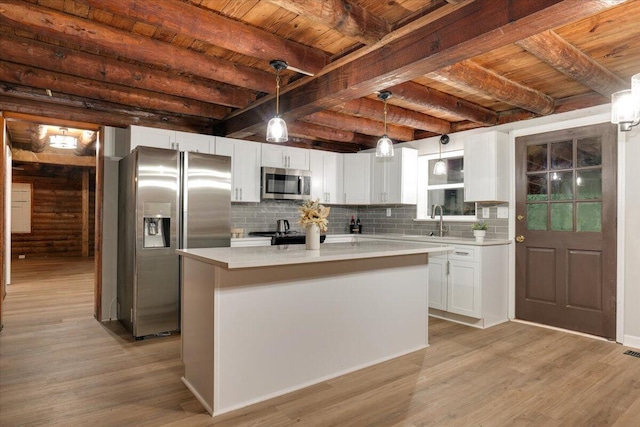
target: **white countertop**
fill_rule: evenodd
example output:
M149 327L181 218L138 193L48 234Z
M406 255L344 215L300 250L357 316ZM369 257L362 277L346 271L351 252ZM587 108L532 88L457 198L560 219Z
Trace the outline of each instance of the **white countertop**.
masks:
M306 250L305 245L290 245L247 247L186 249L176 251L182 255L229 269L233 269L323 262L360 259L428 253L441 253L455 250L452 246L441 243L409 242L364 240L363 241L346 243L323 243L318 251Z
M487 246L502 245L508 245L512 241L508 239L486 239L481 243L476 241L475 238L451 237L444 237L417 235L389 234L327 234L327 243L331 243L331 239L338 239L342 240L346 239L361 240L400 240L412 242L421 242L457 245ZM232 238L231 242L270 242L271 237L256 237L255 236L240 238Z

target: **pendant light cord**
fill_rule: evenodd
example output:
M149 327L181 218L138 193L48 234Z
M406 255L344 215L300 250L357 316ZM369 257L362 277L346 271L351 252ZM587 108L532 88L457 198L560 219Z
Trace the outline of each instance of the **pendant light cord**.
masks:
M384 135L388 134L387 133L387 101L385 98L384 103Z
M280 72L278 69L276 72L276 116L280 115L279 114L279 99L280 79Z

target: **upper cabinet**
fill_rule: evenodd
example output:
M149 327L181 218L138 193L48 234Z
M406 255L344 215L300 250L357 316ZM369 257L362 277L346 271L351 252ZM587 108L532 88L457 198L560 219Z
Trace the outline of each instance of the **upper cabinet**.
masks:
M237 202L260 202L260 173L261 147L265 144L222 137L216 137L216 149L215 154L228 156L232 158L232 187L231 200Z
M468 137L464 142L464 176L465 202L508 201L510 188L509 167L509 147L507 134L496 131L492 131Z
M131 151L138 146L144 146L176 150L207 153L214 153L215 149L215 137L210 135L205 135L162 129L137 126L130 126L128 129L128 134Z
M371 157L371 204L417 204L417 175L418 151L411 148L400 148L395 150L395 155L390 158L379 158L372 154Z
M262 166L269 167L284 168L304 170L310 170L309 157L309 150L300 148L283 146L272 144L262 144Z
M314 200L319 199L322 203L329 204L337 204L343 202L343 155L338 153L328 152L317 150L309 150L309 154L311 175L311 198Z
M370 203L370 173L371 165L370 154L349 153L343 155L343 175L344 197L342 202L346 204L359 205L366 205Z

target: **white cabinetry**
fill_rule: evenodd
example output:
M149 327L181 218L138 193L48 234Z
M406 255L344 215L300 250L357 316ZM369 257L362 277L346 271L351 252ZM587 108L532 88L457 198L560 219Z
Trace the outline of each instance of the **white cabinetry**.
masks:
M309 154L311 175L311 197L313 200L317 199L326 204L334 204L342 202L343 192L343 155L338 153L328 152L316 150L309 150Z
M401 148L395 150L395 155L390 158L379 158L371 154L371 203L380 204L417 204L417 169L418 151L411 148Z
M456 245L454 251L446 255L429 257L429 305L431 309L430 314L434 316L456 321L474 326L485 328L508 320L507 286L508 282L508 245L476 246Z
M295 169L304 170L309 170L309 150L300 148L280 146L272 144L263 144L262 151L262 166L270 167Z
M495 131L469 136L464 142L464 174L465 202L509 201L509 147L507 134Z
M128 129L128 134L131 151L138 146L144 146L185 151L208 153L214 153L215 141L214 136L162 129L137 126L130 126Z
M232 187L231 200L239 202L260 202L260 170L261 148L262 144L254 142L221 137L216 137L216 154L228 156L232 158Z
M343 164L344 178L343 182L344 188L344 197L343 201L345 204L362 205L366 205L370 203L370 171L371 165L370 154L347 153L343 155Z

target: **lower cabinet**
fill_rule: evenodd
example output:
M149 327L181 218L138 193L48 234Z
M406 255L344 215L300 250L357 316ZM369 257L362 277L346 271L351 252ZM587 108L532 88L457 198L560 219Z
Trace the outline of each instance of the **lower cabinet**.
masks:
M446 255L435 256L429 258L429 299L430 315L440 317L483 328L491 326L508 320L508 245L480 246L453 245L456 250Z

